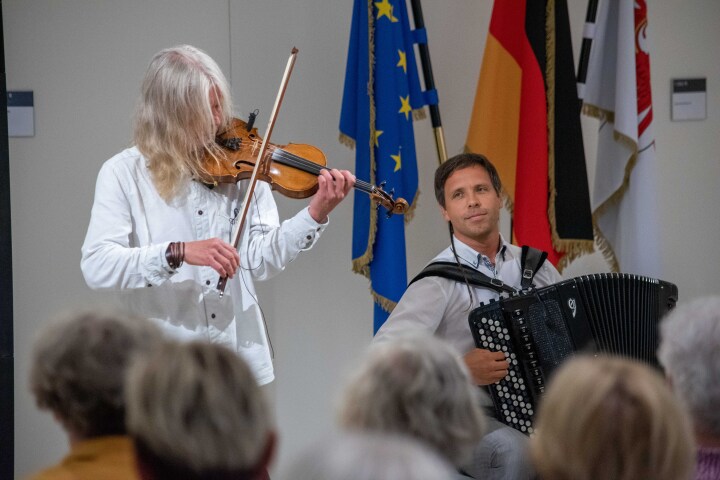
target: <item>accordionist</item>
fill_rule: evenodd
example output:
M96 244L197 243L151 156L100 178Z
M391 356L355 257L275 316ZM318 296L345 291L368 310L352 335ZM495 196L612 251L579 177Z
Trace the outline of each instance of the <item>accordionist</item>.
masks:
M411 284L386 322L376 334L374 341L378 342L396 337L410 331L424 331L446 340L463 356L474 381L479 385L493 384L508 375L508 363L503 352L476 348L468 323L468 316L471 310L480 304L499 297L501 291L515 291L528 286L540 287L557 283L562 280L557 270L533 249L525 250L525 265L521 267L524 249L506 242L499 232L499 221L502 204L500 178L494 166L483 155L461 154L440 165L435 173L435 193L443 216L451 228L451 245L436 257L422 276ZM532 478L532 472L525 451L527 436L491 418L490 430L477 447L474 462L463 470L477 478L495 478ZM488 396L485 400L489 415L496 415ZM474 272L482 274L487 283L478 282ZM446 278L446 272L455 270L455 278ZM449 265L437 265L438 261Z

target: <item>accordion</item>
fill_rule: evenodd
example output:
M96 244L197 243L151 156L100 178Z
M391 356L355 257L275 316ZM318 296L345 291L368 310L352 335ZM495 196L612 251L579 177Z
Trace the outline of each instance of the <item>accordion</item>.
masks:
M554 370L568 357L575 352L604 352L634 358L658 367L656 352L659 342L658 323L660 318L676 305L678 291L674 284L660 280L630 274L595 274L578 277L545 287L520 293L481 305L470 313L469 321L474 341L478 348L504 352L510 366L508 375L498 383L488 386L498 420L528 435L533 433L533 419L536 407Z

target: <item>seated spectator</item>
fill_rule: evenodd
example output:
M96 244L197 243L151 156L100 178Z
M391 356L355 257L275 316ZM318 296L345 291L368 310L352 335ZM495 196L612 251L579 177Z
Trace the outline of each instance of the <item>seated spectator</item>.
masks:
M479 400L480 390L471 383L466 368L454 350L442 340L428 335L416 334L372 345L364 362L345 390L340 410L340 424L347 429L371 431L408 435L428 445L454 466L459 467L470 458L473 449L483 434L485 423Z
M409 437L370 432L347 432L331 436L305 449L298 459L290 464L286 472L279 477L283 479L304 480L376 480L380 479L425 480L435 480L452 479L455 474L452 467L426 446Z
M675 393L682 400L692 419L698 449L695 479L700 480L720 479L720 296L715 296L698 299L676 308L661 322L661 339L658 356Z
M660 375L647 366L628 359L605 356L598 357L580 356L566 362L555 374L540 404L535 424L535 434L531 439L531 455L538 473L543 480L635 480L642 479L665 480L689 479L693 470L694 448L689 420Z
M201 341L187 343L167 343L147 359L132 366L127 378L128 430L134 443L140 475L144 480L195 479L216 479L251 480L267 478L267 467L274 451L275 436L268 406L247 364L235 353L223 346Z
M30 387L39 408L49 410L67 433L71 451L59 464L29 477L35 480L70 478L75 479L88 479L123 480L137 478L130 439L126 436L124 390L123 383L125 372L133 356L155 349L162 342L160 330L147 320L106 313L82 313L47 325L39 332L32 354L30 373Z

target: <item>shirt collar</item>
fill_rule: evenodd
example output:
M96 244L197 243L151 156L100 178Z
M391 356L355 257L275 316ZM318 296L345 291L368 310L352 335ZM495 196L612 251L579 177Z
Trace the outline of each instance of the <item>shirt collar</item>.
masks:
M477 269L482 263L481 254L461 241L457 237L453 237L455 250L459 258L465 263ZM504 238L501 233L500 238L500 249L495 258L491 259L496 264L498 255L502 261L505 261L508 253L512 255L511 251L508 247L509 243Z

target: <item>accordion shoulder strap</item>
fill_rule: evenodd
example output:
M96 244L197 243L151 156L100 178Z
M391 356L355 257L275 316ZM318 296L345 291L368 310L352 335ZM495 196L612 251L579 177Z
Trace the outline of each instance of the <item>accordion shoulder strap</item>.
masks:
M451 262L433 262L428 265L416 276L410 281L409 286L416 281L429 276L438 276L461 282L467 282L473 285L490 289L500 293L502 292L515 293L517 290L505 284L501 280L491 278L484 274L470 267Z
M522 290L526 290L532 286L532 281L535 275L542 265L548 256L547 252L525 245L522 246L521 265L521 273L522 271L521 286Z

